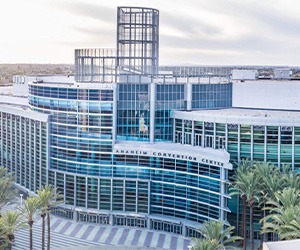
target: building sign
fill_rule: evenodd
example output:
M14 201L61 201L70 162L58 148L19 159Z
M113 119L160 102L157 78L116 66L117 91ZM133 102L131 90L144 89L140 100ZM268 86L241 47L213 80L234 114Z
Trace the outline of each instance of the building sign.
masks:
M114 148L113 151L114 154L131 155L146 156L153 157L157 157L170 158L174 159L191 161L208 164L211 165L219 166L223 167L225 163L214 160L208 159L204 157L198 155L186 154L180 153L168 152L164 150L142 150L126 149L122 149Z

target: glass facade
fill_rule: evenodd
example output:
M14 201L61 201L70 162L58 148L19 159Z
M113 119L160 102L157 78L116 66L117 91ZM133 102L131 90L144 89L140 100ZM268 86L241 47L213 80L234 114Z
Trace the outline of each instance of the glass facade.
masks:
M2 111L0 108L0 166L4 166L8 168L9 171L13 172L16 180L16 184L22 186L22 187L34 192L43 186L47 183L48 149L48 129L47 116L33 118L31 111L29 114L22 110L8 109L4 108Z
M29 102L33 110L49 114L51 123L50 130L50 168L53 169L81 174L86 174L98 176L100 171L99 166L104 165L111 161L110 153L112 149L112 128L113 90L109 89L86 89L64 88L55 88L30 84L29 87ZM61 93L65 92L64 96L60 94L55 95L55 93Z
M118 101L117 130L118 140L127 140L148 141L150 140L149 136L150 126L150 107L149 88L148 84L124 83L118 84Z
M245 124L222 123L217 121L212 122L211 119L203 120L187 120L183 118L178 118L181 116L177 114L175 116L175 131L173 139L175 143L206 147L216 149L226 149L230 154L230 161L234 164L244 159L257 161L270 162L280 166L284 164L290 165L293 170L299 171L300 162L298 157L299 153L298 142L298 137L300 129L300 125L287 126L283 125L270 126L262 123L261 125ZM217 120L217 116L214 116L215 120ZM221 115L219 120L223 120Z
M217 108L230 107L231 105L231 98L232 86L230 83L229 85L223 84L194 84L192 88L192 108L195 109L202 109Z
M150 117L150 84L124 83L118 84L116 90L112 85L95 89L96 85L91 84L86 88L62 85L58 87L40 83L30 83L29 88L29 103L32 110L49 115L49 162L48 183L56 186L64 196L65 202L64 208L69 211L68 216L75 217L73 207L84 209L95 216L88 219L106 224L125 225L132 225L169 231L193 235L197 227L179 224L181 219L196 223L201 223L210 219L226 221L227 205L226 183L228 170L212 163L200 162L167 157L135 155L116 153L113 146L120 141L140 141L142 147L149 145ZM173 109L182 109L186 107L184 84L174 85L156 85L155 96L155 140L172 141L173 133L173 120L170 116ZM76 212L76 220L83 220L83 216L82 212ZM191 131L191 123L187 123L183 126L185 131ZM172 219L172 223L163 221L165 216ZM118 93L117 102L113 99L115 90ZM192 139L185 136L185 145ZM113 138L115 128L117 136L116 142ZM114 118L118 127L112 127ZM115 114L113 105L117 105L117 109ZM204 129L211 129L207 125Z
M171 116L176 110L189 111L200 109L232 107L232 85L230 81L228 69L220 69L209 67L158 67L159 23L158 10L148 8L118 7L117 49L80 49L75 51L75 82L67 76L62 80L46 82L42 76L32 80L29 84L28 100L30 109L27 116L13 110L0 112L0 163L15 173L19 185L31 193L46 184L54 185L64 196L63 213L57 210L56 214L78 221L104 224L142 227L194 237L199 226L206 220L220 220L227 224L228 202L227 186L228 172L232 167L229 161L229 154L218 149L229 148L226 124L175 119ZM288 141L288 131L283 131L277 141ZM287 162L288 142L280 155ZM270 128L270 140L274 140L274 128ZM206 151L206 146L215 149ZM237 158L241 154L238 147ZM273 159L274 155L270 153L269 157Z

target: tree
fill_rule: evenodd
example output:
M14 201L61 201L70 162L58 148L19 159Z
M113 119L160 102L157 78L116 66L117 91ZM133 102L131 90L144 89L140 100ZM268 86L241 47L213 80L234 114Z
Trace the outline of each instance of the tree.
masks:
M298 206L296 207L289 207L285 209L279 210L278 209L276 213L271 214L263 219L264 221L262 232L266 232L275 233L278 235L280 240L285 240L298 239L300 236L300 207Z
M51 238L50 231L50 221L51 207L54 207L61 203L62 195L58 193L56 188L50 185L46 185L48 186L44 186L41 190L37 190L38 200L39 198L40 204L40 208L42 220L42 249L44 249L45 245L45 237L44 239L45 231L45 216L47 216L47 227L48 231L47 244L47 249L50 250L50 242Z
M260 187L259 189L260 180L259 176L255 176L257 175L253 172L249 172L244 180L246 185L246 188L245 193L247 202L249 206L250 213L250 217L249 221L250 225L250 233L251 245L251 249L254 250L254 232L253 213L253 209L255 205L259 203L260 195Z
M283 183L285 183L285 187L289 187L297 189L299 189L300 185L300 175L295 173L290 170L288 173L283 174L281 180L282 178ZM278 189L281 190L283 189Z
M269 207L267 209L272 211L276 213L276 212L280 212L280 210L289 208L290 207L300 206L300 190L294 189L296 188L286 187L288 188L284 188L282 191L278 191L274 194L274 198L267 201L267 205L269 205Z
M191 246L190 249L193 250L216 250L213 247L211 242L207 240L203 239L202 240L198 239L195 240L195 245Z
M261 214L260 217L263 218L267 215L267 211L264 209L268 200L273 199L275 198L274 194L279 190L283 189L285 185L285 181L282 174L280 172L278 167L271 163L256 162L253 164L254 168L253 170L256 175L260 177L261 180L259 184L260 194L261 194L260 199ZM267 234L263 234L261 237L261 246L263 242L263 241L267 239Z
M198 229L199 233L203 236L203 240L196 240L196 246L195 244L192 248L193 250L208 249L206 250L232 249L237 249L236 247L232 245L236 240L240 240L242 238L238 236L231 236L234 230L234 227L230 226L224 228L224 223L219 221L215 221L211 220L212 221L205 222L203 226Z
M265 203L267 204L266 210L270 212L267 216L262 219L263 224L262 233L270 233L277 234L280 240L298 238L300 235L299 231L300 219L300 190L295 188L287 187L281 191L277 191L274 195L274 199L271 199Z
M14 178L12 174L11 173L7 173L7 169L3 167L0 167L0 215L1 217L1 212L3 207L12 203L12 202L16 196L16 191L14 187Z
M5 231L4 224L2 218L0 218L0 250L7 249L8 245L7 247L7 239Z
M288 232L282 233L281 236L284 239L299 239L300 237L300 208L298 207L295 213L295 209L294 212L294 218L290 223L290 224L285 227L288 229Z
M32 250L33 248L33 228L34 220L33 220L36 213L37 213L40 206L40 202L38 198L33 196L29 196L24 202L23 207L20 207L21 212L27 216L27 222L29 226L30 242L30 248L28 249Z
M242 231L241 235L243 240L243 249L245 250L246 248L246 241L247 237L246 230L246 219L247 205L246 200L247 196L246 196L248 181L246 180L251 164L248 160L243 160L239 165L237 169L233 178L232 186L230 195L233 196L233 195L237 195L241 198L242 202L242 218L241 227Z
M0 219L0 223L3 230L6 236L7 243L8 249L12 249L12 243L14 239L14 232L21 228L24 227L24 223L22 220L21 214L20 214L16 211L7 211Z

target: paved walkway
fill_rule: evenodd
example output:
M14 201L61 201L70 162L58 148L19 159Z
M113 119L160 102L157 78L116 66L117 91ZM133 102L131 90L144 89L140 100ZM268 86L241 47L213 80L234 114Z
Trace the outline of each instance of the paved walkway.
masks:
M138 249L162 249L183 250L187 250L190 243L190 239L178 235L157 231L138 228L134 228L115 226L110 226L95 224L76 222L55 216L52 216L51 221L51 249L61 250L66 249L80 249L76 247L88 247L87 249L105 249L110 248L110 250L119 249L129 249L133 250ZM29 243L29 228L25 228L18 231L15 236L15 245L13 246L13 250L23 250L28 249ZM41 250L41 225L42 221L39 215L37 216L33 227L33 241L35 250ZM4 210L15 209L16 206L10 206Z

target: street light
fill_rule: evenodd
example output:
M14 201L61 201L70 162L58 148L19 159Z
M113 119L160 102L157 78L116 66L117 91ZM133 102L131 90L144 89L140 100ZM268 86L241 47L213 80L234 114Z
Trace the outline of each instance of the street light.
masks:
M20 194L20 201L22 207L23 204L23 194Z

